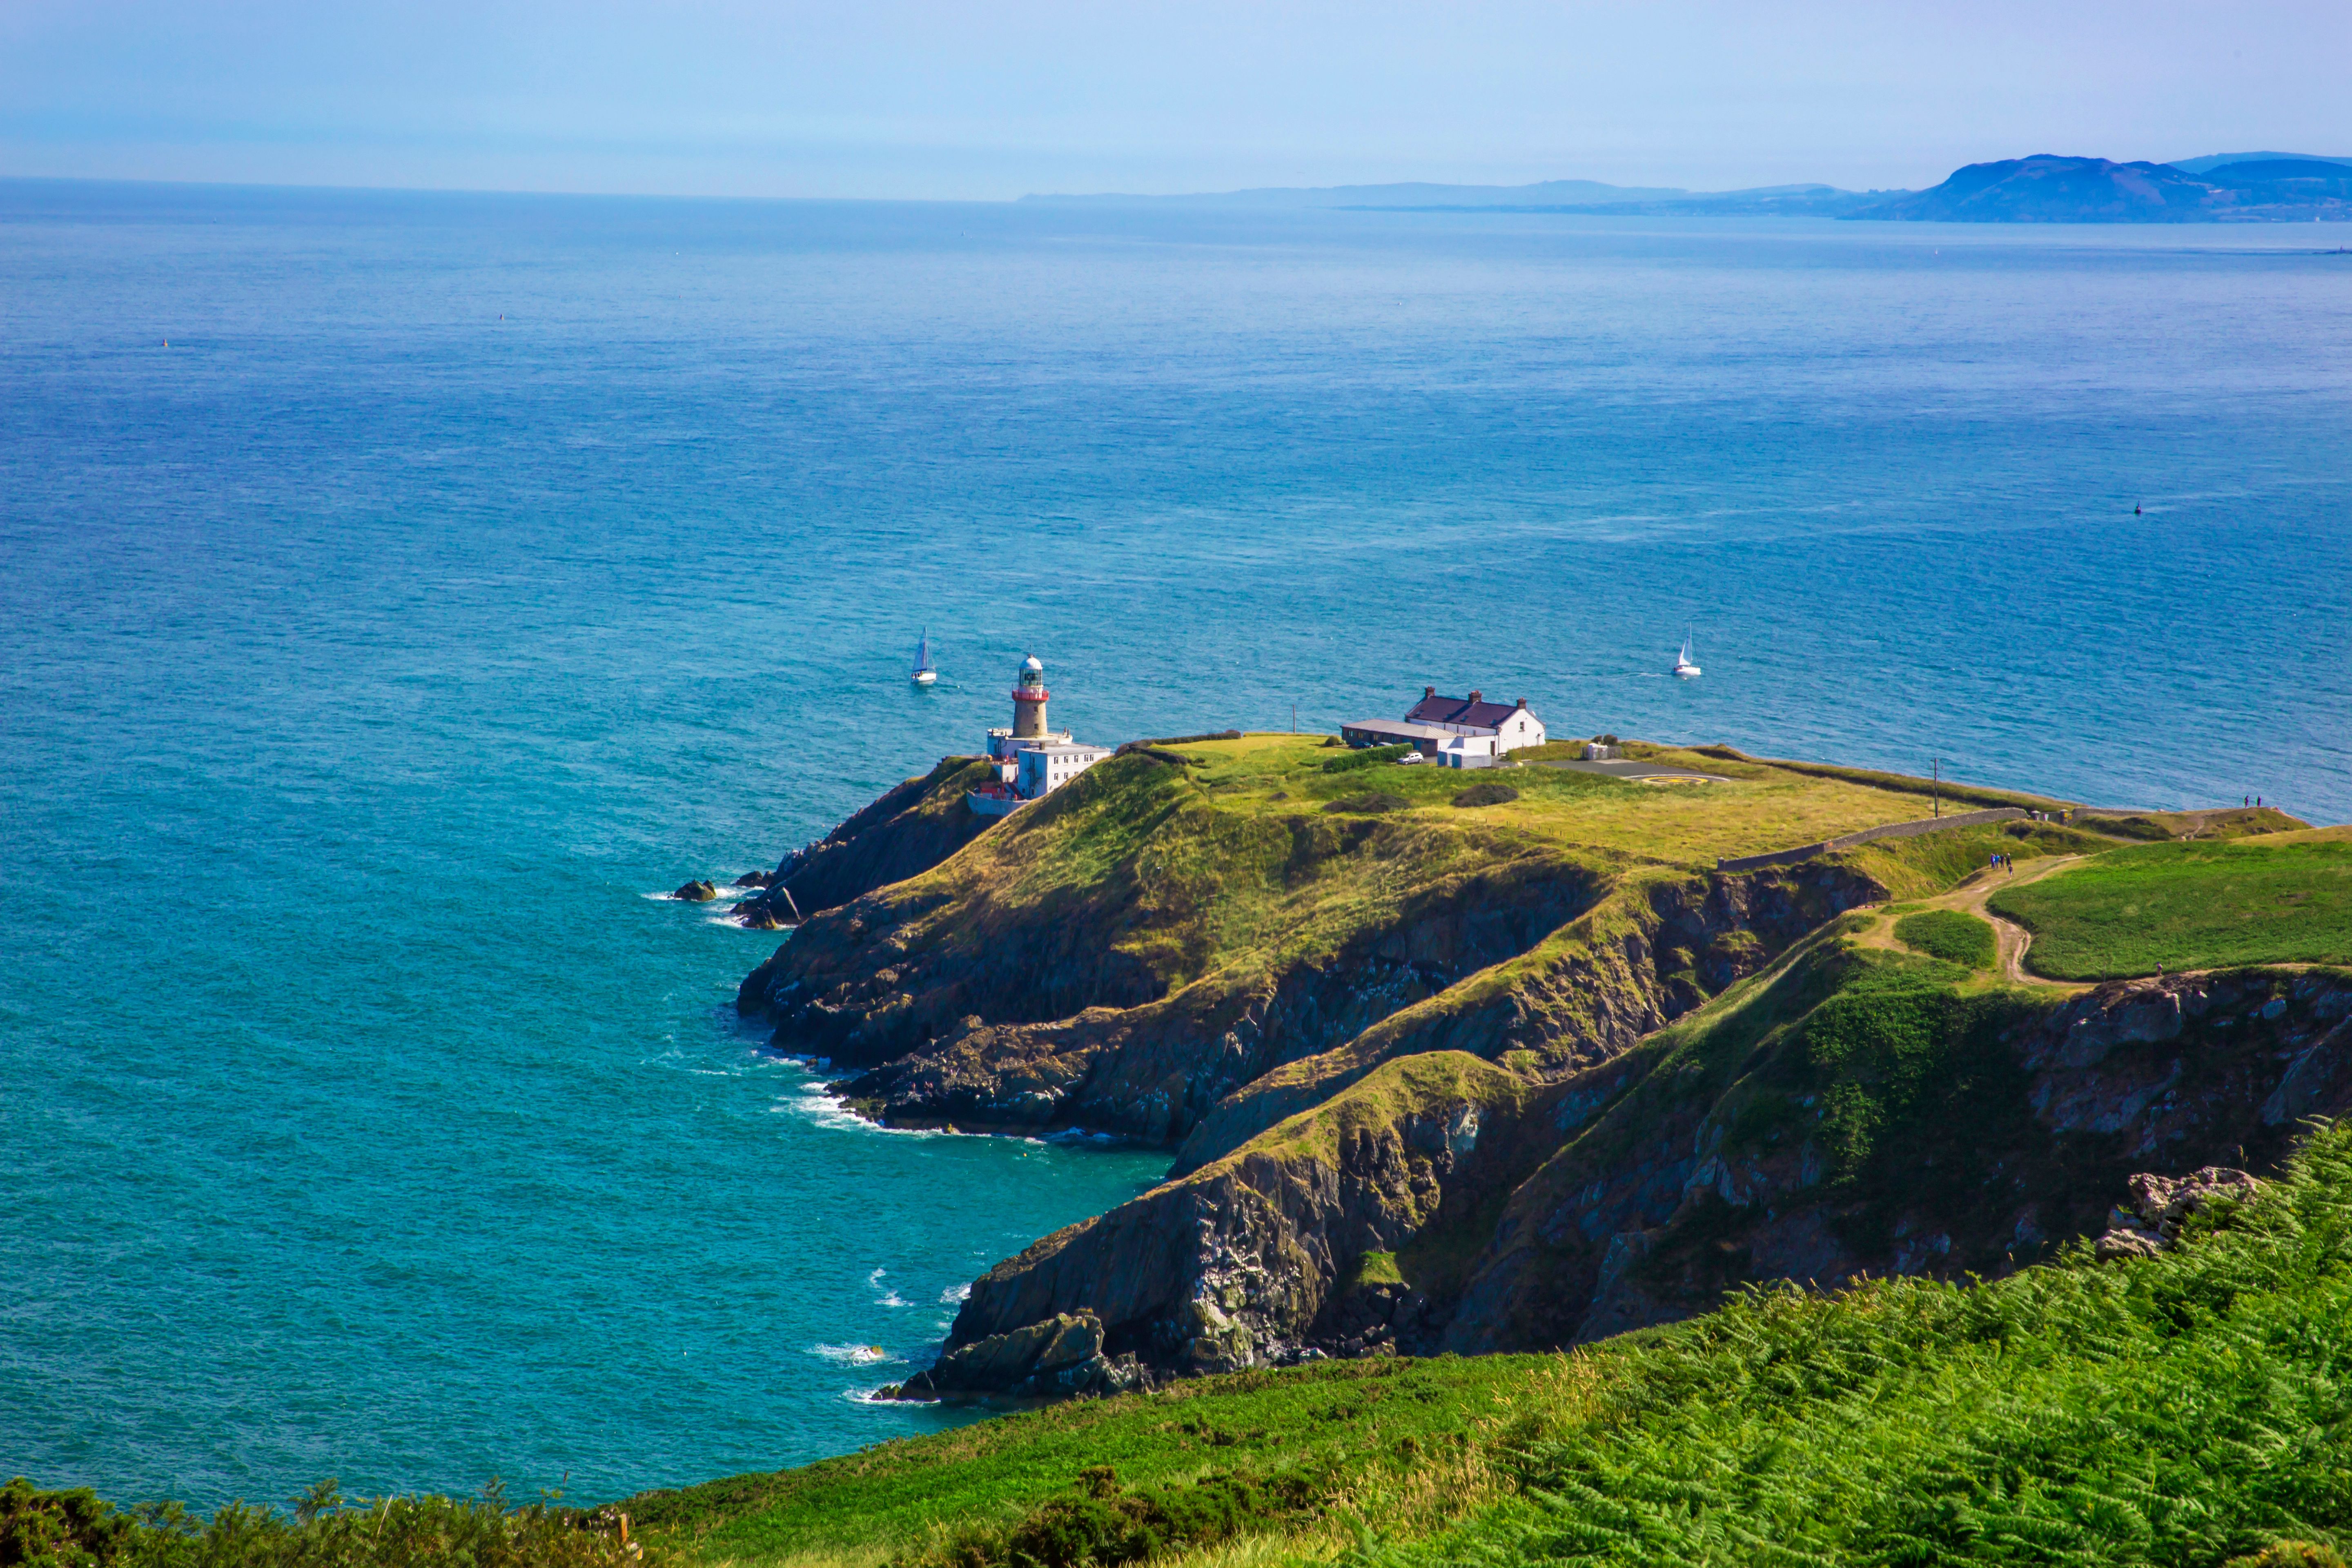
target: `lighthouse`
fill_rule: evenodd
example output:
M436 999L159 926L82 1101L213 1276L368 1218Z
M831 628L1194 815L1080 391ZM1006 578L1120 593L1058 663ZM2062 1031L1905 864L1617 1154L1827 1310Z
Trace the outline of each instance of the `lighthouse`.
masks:
M1045 741L1049 735L1046 715L1049 693L1045 685L1041 661L1033 654L1025 658L1021 667L1017 683L1011 694L1013 706L1013 737L1015 741L1027 740Z
M1113 753L1109 748L1077 743L1070 734L1049 730L1047 713L1048 693L1041 660L1032 654L1024 659L1010 695L1013 705L1013 727L988 731L984 755L994 766L997 777L967 795L971 809L981 816L1002 816L1026 803L1045 796Z

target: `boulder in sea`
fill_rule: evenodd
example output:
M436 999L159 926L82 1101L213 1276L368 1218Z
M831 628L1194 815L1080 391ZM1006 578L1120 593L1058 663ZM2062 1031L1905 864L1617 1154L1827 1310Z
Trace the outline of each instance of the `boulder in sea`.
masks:
M919 1373L884 1397L933 1399L948 1394L1010 1394L1036 1397L1115 1393L1144 1385L1143 1373L1129 1356L1114 1361L1103 1354L1104 1328L1091 1310L1063 1314L950 1351L929 1371Z
M772 873L756 870L746 873L735 879L732 885L737 888L763 888L769 885L772 879Z
M707 879L687 881L670 895L673 900L683 901L704 902L714 900L719 894L714 883Z

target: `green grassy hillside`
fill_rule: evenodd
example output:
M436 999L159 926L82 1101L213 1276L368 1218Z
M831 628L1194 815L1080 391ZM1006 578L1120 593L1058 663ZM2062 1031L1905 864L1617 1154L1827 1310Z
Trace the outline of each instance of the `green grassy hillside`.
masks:
M2026 963L2036 973L2061 979L2087 980L2242 964L2352 962L2352 829L2335 828L2229 840L2144 845L2111 851L2026 885L1995 892L1988 907L2034 933Z
M1041 1512L1103 1489L1087 1472L1108 1468L1121 1489L1139 1493L1239 1481L1260 1500L1251 1513L1176 1546L1208 1547L1236 1535L1276 1531L1313 1555L1329 1555L1347 1537L1331 1510L1349 1505L1431 1528L1467 1510L1463 1494L1491 1495L1480 1436L1516 1418L1548 1357L1419 1360L1387 1358L1191 1381L1158 1394L1057 1405L772 1475L752 1475L634 1499L623 1506L667 1555L709 1563L827 1560L867 1562L927 1555L954 1539L1010 1533Z
M2201 1222L2190 1245L2164 1258L2098 1267L2079 1253L1987 1286L1891 1279L1826 1298L1786 1289L1740 1297L1714 1314L1557 1356L1359 1363L1202 1380L1168 1392L1032 1413L793 1471L638 1499L629 1505L667 1552L708 1563L814 1560L1010 1562L1008 1542L1072 1539L1044 1526L1059 1516L1101 1561L1118 1561L1116 1534L1085 1534L1086 1500L1204 1486L1256 1500L1159 1546L1167 1561L1275 1563L1346 1556L1361 1564L2004 1562L2216 1565L2286 1538L2340 1543L2352 1536L2352 1132L2326 1131L2253 1205Z

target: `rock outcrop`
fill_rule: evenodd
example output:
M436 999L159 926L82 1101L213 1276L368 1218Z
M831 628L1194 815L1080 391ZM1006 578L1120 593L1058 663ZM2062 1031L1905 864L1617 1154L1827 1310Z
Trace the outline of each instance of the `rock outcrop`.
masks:
M706 902L715 900L719 896L719 890L713 882L706 879L687 881L669 895L671 899L681 901Z
M1703 1310L1738 1283L1792 1279L1831 1286L1870 1272L1993 1277L2048 1257L2058 1243L2106 1231L2110 1195L2152 1163L2179 1170L2229 1156L2267 1165L2282 1157L2305 1116L2338 1113L2352 1098L2352 975L2263 972L2111 984L2057 1002L1819 993L1822 969L1801 963L1741 1011L1664 1037L1614 1067L1641 1079L1513 1195L1449 1323L1444 1343L1461 1352L1578 1342ZM1838 1060L1865 1013L1881 1032L1858 1059ZM1897 1058L1911 1086L1889 1089Z
M1013 816L979 819L962 803L986 766L950 758L792 858L745 907L746 918L798 928L740 987L739 1008L771 1020L776 1047L829 1061L845 1102L885 1124L1029 1132L1086 1127L1177 1150L1170 1180L1130 1203L1041 1240L974 1282L938 1365L905 1384L904 1397L1106 1393L1176 1376L1332 1356L1565 1346L1706 1310L1729 1288L1775 1279L1832 1284L1868 1273L1994 1276L2106 1229L2164 1244L2169 1209L2219 1188L2147 1189L2155 1217L2106 1226L2107 1199L2137 1173L2273 1161L2304 1119L2352 1104L2352 977L2328 971L2197 975L2035 994L1999 991L1926 957L1872 945L1844 912L1937 878L1959 847L1925 843L1728 871L1567 843L1521 802L1445 811L1323 812L1320 773L1251 774L1246 751L1202 764L1169 743L1129 748Z
M1174 1167L1180 1174L1241 1145L1270 1126L1328 1098L1384 1060L1425 1051L1460 1050L1497 1061L1513 1056L1539 1078L1555 1079L1604 1062L1759 969L1771 956L1844 910L1884 895L1884 889L1847 866L1827 862L1745 874L1652 871L1630 878L1587 914L1518 955L1459 986L1395 1012L1337 1048L1255 1078L1221 1101L1185 1138Z
M1090 1311L1062 1314L957 1347L940 1357L935 1366L885 1392L887 1398L930 1400L962 1394L994 1394L1042 1398L1118 1393L1149 1386L1149 1375L1132 1355L1115 1360L1104 1354L1104 1326Z
M2116 1205L2109 1215L2109 1228L2095 1242L2095 1254L2100 1260L2154 1256L2179 1244L2186 1221L2212 1208L2217 1202L2243 1203L2253 1197L2263 1184L2244 1171L2208 1165L2186 1176L2171 1177L2140 1172L2128 1179L2128 1202Z
M900 783L816 841L785 856L773 872L738 880L737 886L758 885L763 890L738 905L738 919L754 929L782 929L938 866L985 830L994 820L975 816L964 803L970 790L996 776L985 762L972 757L947 757L928 774Z

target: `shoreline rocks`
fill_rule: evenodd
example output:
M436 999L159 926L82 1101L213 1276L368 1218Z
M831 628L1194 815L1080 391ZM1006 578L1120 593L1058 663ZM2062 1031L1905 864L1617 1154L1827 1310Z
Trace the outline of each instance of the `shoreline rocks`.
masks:
M1133 1355L1112 1358L1104 1354L1105 1329L1091 1310L1065 1313L949 1350L932 1368L879 1393L881 1397L923 1403L962 1394L1049 1398L1127 1392L1150 1387L1150 1377Z
M719 895L718 888L712 881L706 879L690 879L668 895L670 899L680 901L699 902L714 901Z

